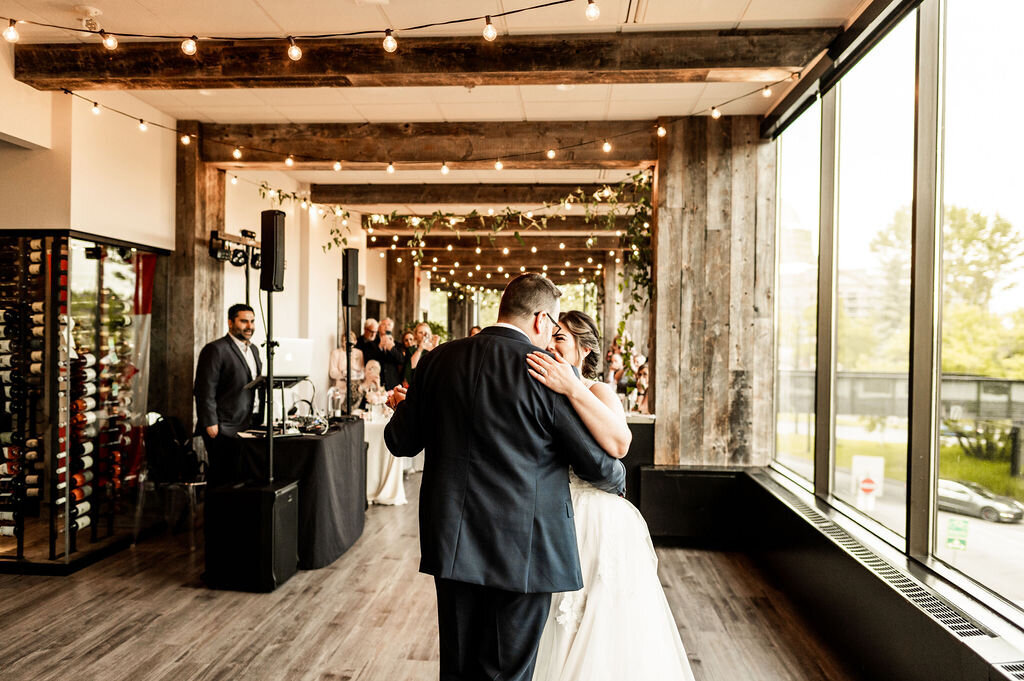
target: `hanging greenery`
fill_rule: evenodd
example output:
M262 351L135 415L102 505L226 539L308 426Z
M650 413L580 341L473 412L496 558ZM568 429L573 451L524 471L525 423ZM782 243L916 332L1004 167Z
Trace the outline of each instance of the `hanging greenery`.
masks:
M413 234L405 243L415 264L421 265L424 257L423 248L427 236L438 231L473 240L479 245L486 241L493 245L497 236L511 232L520 243L525 243L522 236L525 232L555 229L565 220L567 212L577 206L582 207L586 221L595 227L586 246L596 248L593 235L602 232L615 232L625 252L623 273L618 285L620 291L629 293L630 301L619 323L621 336L624 321L646 304L652 289L652 250L651 246L652 198L652 172L641 171L615 185L607 185L589 195L580 187L556 201L525 211L510 207L480 213L476 211L463 215L439 211L426 216L404 217L396 211L389 214L371 214L364 217L364 228L368 231L398 227L412 230ZM343 232L337 225L331 227L331 240L324 247L325 251L347 242ZM473 285L453 283L450 287L467 289ZM348 211L341 211L340 215L348 216Z

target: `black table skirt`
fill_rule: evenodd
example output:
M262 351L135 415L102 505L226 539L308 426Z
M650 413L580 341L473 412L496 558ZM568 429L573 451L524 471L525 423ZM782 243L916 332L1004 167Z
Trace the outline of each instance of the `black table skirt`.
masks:
M366 491L365 487L366 461L364 451L364 424L359 420L341 424L339 429L322 436L308 435L274 439L274 475L276 480L297 480L299 484L298 539L299 569L314 569L324 567L334 562L357 541L364 528ZM263 439L238 439L243 467L249 478L266 479L266 444Z

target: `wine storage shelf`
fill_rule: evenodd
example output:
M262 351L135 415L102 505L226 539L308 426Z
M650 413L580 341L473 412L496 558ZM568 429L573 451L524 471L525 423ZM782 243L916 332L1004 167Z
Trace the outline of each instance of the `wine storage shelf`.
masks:
M68 565L125 542L136 497L138 474L145 458L141 439L148 383L148 324L140 324L139 301L148 300L152 269L144 265L157 256L126 246L108 245L67 232L0 232L0 463L0 569L8 571L35 565Z

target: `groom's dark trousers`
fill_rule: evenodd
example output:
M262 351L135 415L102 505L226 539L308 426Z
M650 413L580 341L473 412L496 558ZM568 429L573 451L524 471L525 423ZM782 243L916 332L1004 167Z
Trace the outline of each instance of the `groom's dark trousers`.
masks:
M551 593L579 590L582 584L568 476L569 465L579 477L615 494L624 488L624 467L600 449L566 398L546 388L527 374L526 354L538 350L523 332L491 326L471 338L445 343L421 359L405 401L399 405L384 434L391 454L410 457L426 449L420 496L420 570L437 578L442 681L530 681Z
M441 660L440 681L532 681L539 640L550 609L551 593L522 594L435 577L438 606L438 617Z

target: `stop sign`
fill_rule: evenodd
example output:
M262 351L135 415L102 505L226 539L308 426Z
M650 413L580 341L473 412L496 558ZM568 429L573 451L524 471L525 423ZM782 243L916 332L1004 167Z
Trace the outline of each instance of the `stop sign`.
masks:
M860 484L860 491L864 494L872 494L876 489L876 483L869 477L865 477Z

